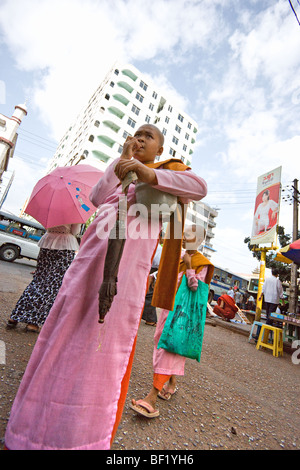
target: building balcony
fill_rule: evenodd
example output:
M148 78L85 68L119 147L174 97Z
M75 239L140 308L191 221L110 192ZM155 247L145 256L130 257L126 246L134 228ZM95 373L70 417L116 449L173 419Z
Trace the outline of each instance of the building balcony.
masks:
M118 93L113 95L112 95L114 99L121 103L125 106L127 106L130 101L130 100L123 95Z
M96 142L98 141L103 144L110 148L114 148L113 147L116 142L116 140L115 140L110 137L106 135L97 135L97 139Z
M111 130L116 133L120 130L120 126L118 126L115 122L108 120L106 120L102 122L102 125L107 128Z
M98 160L104 163L107 163L111 158L110 156L103 152L99 150L92 150L91 155Z
M123 69L122 72L122 74L128 77L135 82L137 79L138 78L136 74L129 69Z
M108 109L109 112L115 116L116 116L120 119L122 119L124 117L125 113L118 108L114 106L110 106Z
M124 81L121 81L117 82L117 85L121 88L125 90L130 94L131 94L134 88L126 82Z

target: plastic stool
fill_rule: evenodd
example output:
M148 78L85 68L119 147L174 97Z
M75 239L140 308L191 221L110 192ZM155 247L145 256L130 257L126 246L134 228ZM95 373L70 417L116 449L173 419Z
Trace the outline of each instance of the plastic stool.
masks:
M249 343L252 338L253 333L255 326L257 326L256 335L259 330L259 326L260 328L263 324L263 323L258 321L254 321L252 325L252 326L249 336L249 337L248 341Z
M259 346L271 349L273 352L273 356L279 357L278 356L279 352L282 356L283 354L283 330L280 328L275 327L268 325L264 324L261 326L261 330L260 333L256 347L257 350L261 347ZM268 340L270 331L271 332L275 333L274 334L273 342L269 343Z
M284 324L283 335L283 340L286 341L291 342L295 340L299 340L299 328L295 325L287 323Z

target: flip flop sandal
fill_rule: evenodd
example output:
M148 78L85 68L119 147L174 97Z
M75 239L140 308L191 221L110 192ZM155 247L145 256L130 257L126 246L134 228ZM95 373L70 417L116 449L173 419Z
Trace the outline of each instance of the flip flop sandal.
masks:
M38 326L32 325L26 325L25 330L27 331L25 332L30 332L39 333L40 330Z
M7 321L6 328L8 329L12 329L16 327L18 323L18 321L10 319Z
M152 406L143 400L137 400L139 401L132 400L132 403L130 404L130 408L137 412L139 414L145 417L150 418L154 418L159 416L159 410L155 410Z
M158 394L158 397L164 400L169 401L176 392L177 390L177 388L174 389L176 390L168 390L168 391L163 388ZM168 394L168 396L164 395L167 394ZM162 393L163 392L165 393Z

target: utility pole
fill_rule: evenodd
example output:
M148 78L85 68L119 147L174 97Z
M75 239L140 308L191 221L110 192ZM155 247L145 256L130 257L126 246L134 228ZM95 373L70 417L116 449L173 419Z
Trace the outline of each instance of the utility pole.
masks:
M264 284L265 277L266 259L266 255L269 250L273 250L277 249L277 246L273 246L273 242L271 247L253 248L253 250L251 251L261 252L260 267L259 279L257 297L256 302L256 306L255 321L260 321L261 319L262 303L262 298L260 301L259 298L261 297L263 284Z
M298 295L297 274L297 270L298 266L293 262L291 266L291 281L289 295L289 311L293 313L297 313L298 303ZM298 208L299 202L298 198L300 194L298 190L298 180L294 178L293 185L293 225L293 229L292 242L296 241L298 237Z

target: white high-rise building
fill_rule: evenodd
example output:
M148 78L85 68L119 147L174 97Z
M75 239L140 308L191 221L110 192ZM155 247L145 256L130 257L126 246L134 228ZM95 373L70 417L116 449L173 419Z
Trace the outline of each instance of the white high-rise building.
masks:
M47 173L59 166L75 165L82 163L89 164L104 171L113 160L119 157L122 152L123 145L128 135L133 135L140 126L146 123L154 124L161 130L165 138L163 155L156 158L164 160L171 158L181 159L186 165L191 165L197 131L197 123L174 103L166 94L161 92L157 86L132 65L117 63L108 73L90 99L86 107L84 107L60 141L58 148L48 167ZM196 221L207 227L208 216L203 223L203 216L196 217ZM187 223L193 223L190 215L187 219ZM201 214L206 205L201 204ZM191 208L193 216L195 211ZM209 206L207 212L211 212Z
M119 64L112 68L88 102L87 106L83 109L69 128L61 140L54 156L50 163L48 170L53 170L56 166L73 165L82 162L95 166L101 170L105 170L108 164L121 155L123 142L128 135L133 135L139 126L146 123L155 124L163 133L165 137L163 158L178 158L187 164L191 164L197 129L197 123L183 111L178 109L156 86L147 79L132 65L123 66Z

